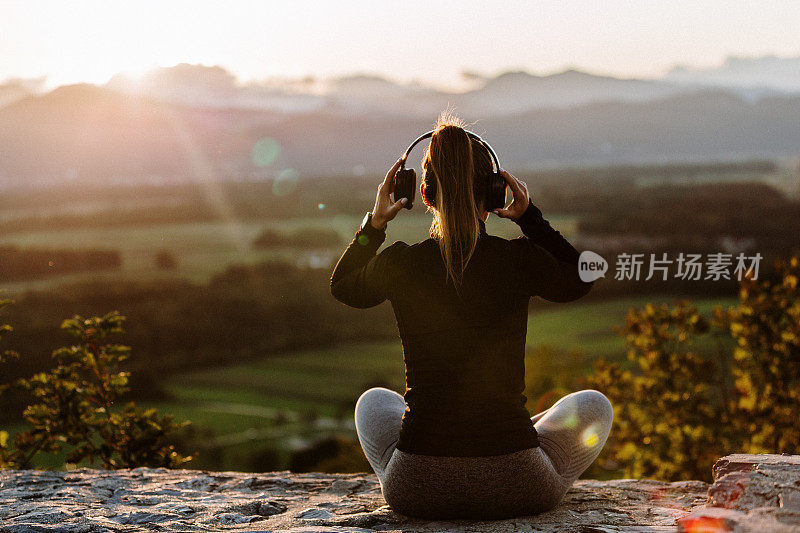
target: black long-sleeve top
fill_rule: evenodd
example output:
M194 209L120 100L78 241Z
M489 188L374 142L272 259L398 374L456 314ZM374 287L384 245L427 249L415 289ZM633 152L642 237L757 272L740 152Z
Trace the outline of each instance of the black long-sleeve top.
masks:
M410 453L446 456L487 456L504 454L538 446L538 436L525 406L525 349L529 298L536 295L553 302L573 301L585 295L593 284L580 281L578 273L578 251L544 219L541 212L532 202L517 222L525 235L511 240L487 234L482 220L477 247L465 270L460 298L450 280L445 282L446 272L437 242L433 238L411 245L399 240L376 255L387 234L369 225L357 233L335 266L330 282L331 293L339 301L355 308L369 308L389 299L393 308L402 344L406 371L406 404L397 449Z

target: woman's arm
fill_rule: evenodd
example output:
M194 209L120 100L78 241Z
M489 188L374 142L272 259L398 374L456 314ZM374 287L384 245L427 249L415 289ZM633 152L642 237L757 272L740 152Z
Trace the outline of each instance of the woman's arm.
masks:
M531 201L524 214L516 222L526 236L516 239L521 250L524 271L522 279L530 294L539 296L551 302L569 302L580 298L591 290L594 282L585 282L580 279L578 267L579 253L569 242L544 219L540 210Z
M376 256L376 252L386 238L386 233L368 224L359 230L337 263L331 276L330 285L331 294L339 301L354 308L367 308L380 304L388 297L389 287L389 268L393 261L393 257L408 244L401 241L396 242Z
M532 201L529 201L529 205L520 218L514 220L520 227L524 234L528 238L534 243L544 248L560 261L577 267L578 263L579 253L563 235L552 227L548 221L544 219L541 211L534 205Z
M511 219L520 226L525 236L512 241L519 251L522 268L521 283L529 295L538 295L549 301L564 302L575 300L585 295L593 287L593 282L583 282L578 275L579 252L557 231L552 227L528 196L527 185L503 170L502 172L514 194L514 199L508 208L495 211L498 216Z
M390 196L394 185L394 175L400 165L400 158L389 171L378 189L376 200L372 213L371 221L359 230L335 266L330 282L330 289L333 296L341 302L356 308L368 308L379 304L389 296L389 268L395 255L408 245L400 240L376 255L377 250L386 238L386 224L396 216L408 200L403 198L393 203Z

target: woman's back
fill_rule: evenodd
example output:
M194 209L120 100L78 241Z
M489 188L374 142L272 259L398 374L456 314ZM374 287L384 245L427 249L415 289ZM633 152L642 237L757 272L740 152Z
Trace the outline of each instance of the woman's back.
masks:
M529 298L513 280L513 252L510 241L489 235L483 232L467 268L459 296L451 283L444 284L445 272L438 246L432 239L404 249L394 259L390 274L391 286L389 297L397 319L406 367L406 392L404 396L409 407L405 414L397 448L410 453L456 456L480 456L506 453L537 445L536 434L525 407L524 384L524 356Z
M525 406L524 385L525 369L524 365L528 303L531 296L540 295L555 301L572 300L586 293L592 285L579 280L577 269L577 251L543 219L539 210L530 202L528 209L517 221L526 236L510 240L487 234L484 222L480 221L480 236L474 252L464 271L460 291L448 280L438 245L432 238L410 246L399 240L372 259L357 275L348 275L348 251L343 256L332 275L331 290L339 300L357 307L366 307L388 298L396 316L406 366L406 391L404 398L408 406L403 418L397 449L411 453L447 456L485 456L509 453L538 445L537 435ZM369 252L363 248L378 248L386 234L368 226L363 232L367 237L366 244L360 244L358 234L351 244L354 252Z

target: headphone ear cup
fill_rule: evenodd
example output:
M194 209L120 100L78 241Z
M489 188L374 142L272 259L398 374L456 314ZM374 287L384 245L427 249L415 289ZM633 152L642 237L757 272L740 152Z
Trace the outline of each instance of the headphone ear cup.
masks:
M411 209L415 198L416 186L416 174L414 169L399 169L396 173L394 179L393 201L396 202L402 198L407 198L407 202L404 206L405 209Z
M431 207L435 207L437 190L436 187L435 176L432 180L428 179L424 179L422 183L422 191L423 201L425 205Z
M487 183L486 205L485 210L488 211L505 207L507 183L504 177L499 172L493 172L488 176Z

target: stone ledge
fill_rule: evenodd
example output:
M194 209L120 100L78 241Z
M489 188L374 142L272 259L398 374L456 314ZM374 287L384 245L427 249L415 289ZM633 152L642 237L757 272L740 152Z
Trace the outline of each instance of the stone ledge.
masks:
M555 509L535 516L495 521L422 521L394 513L382 498L375 474L298 474L285 471L260 474L138 468L116 471L82 469L65 472L33 471L0 471L0 532L68 532L213 531L335 532L348 533L373 531L456 532L523 532L546 531L574 532L757 531L800 531L800 456L733 455L720 459L714 469L719 477L712 486L700 481L664 482L647 479L602 481L578 480Z
M679 520L680 531L729 531L737 533L784 532L800 532L800 455L780 455L768 454L758 455L734 454L718 459L713 468L714 484L709 488L707 504ZM701 526L718 529L700 529Z

